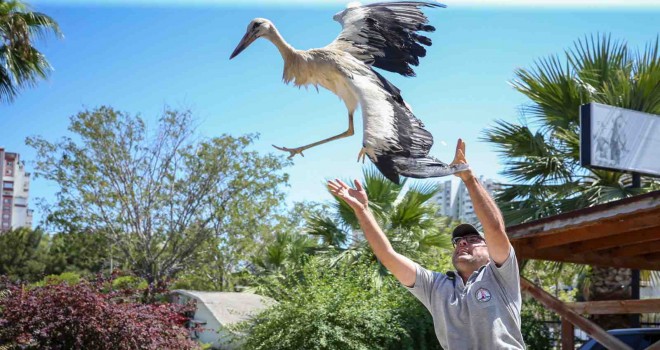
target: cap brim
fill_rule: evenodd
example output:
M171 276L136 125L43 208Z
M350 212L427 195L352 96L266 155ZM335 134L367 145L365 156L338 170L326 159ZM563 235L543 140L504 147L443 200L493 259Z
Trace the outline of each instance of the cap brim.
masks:
M466 224L461 224L456 227L453 231L452 234L452 238L461 237L469 235L478 235L484 238L484 234L478 230L477 229L477 228L470 224L464 223Z

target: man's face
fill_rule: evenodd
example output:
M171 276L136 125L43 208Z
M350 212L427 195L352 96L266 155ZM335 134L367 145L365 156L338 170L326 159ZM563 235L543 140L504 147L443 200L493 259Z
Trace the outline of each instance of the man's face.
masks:
M471 273L477 270L482 266L488 263L489 259L489 253L485 242L481 236L474 234L476 235L468 235L454 239L454 251L452 259L453 264L457 271L465 273Z

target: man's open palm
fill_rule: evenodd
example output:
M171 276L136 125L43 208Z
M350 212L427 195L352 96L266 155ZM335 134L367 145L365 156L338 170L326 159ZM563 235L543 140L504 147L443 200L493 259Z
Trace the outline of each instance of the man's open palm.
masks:
M355 188L352 188L342 181L338 179L333 180L335 181L328 181L328 187L333 194L338 197L344 200L350 206L355 210L362 210L367 208L368 204L368 197L364 189L361 184L358 180L354 180Z

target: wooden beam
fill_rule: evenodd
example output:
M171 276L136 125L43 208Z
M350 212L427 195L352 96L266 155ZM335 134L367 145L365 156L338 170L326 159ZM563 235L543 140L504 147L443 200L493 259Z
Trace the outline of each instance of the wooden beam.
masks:
M528 280L521 277L521 290L534 298L547 308L559 314L561 318L566 320L584 331L601 344L612 350L633 350L620 340L609 334L599 326L587 319L581 316L569 308L562 302Z
M660 252L660 239L656 244L644 243L640 243L632 245L622 247L614 249L607 255L614 257L620 257L635 256L649 254L653 253Z
M660 254L651 255L651 254L638 257L611 257L606 254L592 253L573 254L569 247L557 247L540 250L524 245L516 244L514 247L524 259L533 259L566 262L601 266L616 267L621 267L645 270L660 270Z
M566 305L575 312L581 314L632 314L655 313L660 313L660 299L645 299L641 300L621 300L599 301L581 302L567 303Z
M660 215L660 191L655 191L649 193L624 199L564 213L522 224L507 227L507 232L511 239L534 236L542 236L549 232L555 232L570 227L583 227L593 223L616 217L621 218L651 214L656 216Z
M660 228L654 227L651 228L643 229L613 236L609 236L575 243L570 248L573 253L578 254L619 247L624 246L631 243L631 242L636 243L648 242L660 239Z
M564 318L561 318L561 350L574 350L575 346L574 337L574 325Z
M572 226L563 228L552 233L537 237L533 241L533 246L540 249L558 246L581 241L616 235L638 229L658 227L658 218L657 213L641 213L634 215L623 215L590 223L582 226Z

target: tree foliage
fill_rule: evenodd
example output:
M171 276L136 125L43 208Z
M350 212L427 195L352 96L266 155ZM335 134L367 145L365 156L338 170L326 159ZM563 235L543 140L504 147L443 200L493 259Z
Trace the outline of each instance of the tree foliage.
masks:
M440 349L434 334L432 322L429 314L414 298L391 277L381 284L375 284L370 276L374 266L368 263L362 262L351 265L342 265L332 269L317 260L311 260L302 270L301 283L288 286L289 293L276 305L257 316L253 322L246 325L249 335L244 346L245 349L378 349Z
M574 47L563 54L538 60L532 69L518 68L512 86L531 100L531 104L522 107L523 116L518 124L499 119L496 124L485 131L483 139L494 144L497 148L505 167L504 174L512 180L497 197L508 224L515 224L576 209L627 197L658 188L658 182L650 178L645 178L643 189L630 189L631 177L626 173L583 168L579 160L579 106L591 102L596 102L653 114L660 114L660 53L657 39L642 51L636 52L623 41L615 41L607 35L589 37L575 42Z
M105 234L97 232L60 232L52 235L49 246L47 264L45 270L45 274L60 274L64 272L74 272L89 276L97 274L104 271L109 272L114 268L118 268L120 266L112 266L112 253L113 248L108 237Z
M6 276L10 279L15 281L20 280L33 282L41 279L47 264L48 238L40 229L34 230L26 228L20 228L0 233L0 275Z
M34 47L34 39L42 39L51 32L57 36L62 36L57 22L46 14L34 12L22 1L10 0L0 0L0 102L12 102L22 88L34 86L38 80L47 78L52 69L45 56Z
M156 130L150 130L142 117L118 111L110 107L101 107L72 115L69 130L73 135L53 143L37 136L26 140L37 152L36 175L59 184L59 192L50 212L59 224L66 223L70 231L104 233L117 251L117 259L151 283L174 276L190 263L201 246L215 245L221 251L223 271L233 271L248 252L255 249L260 240L255 229L266 221L278 210L282 200L281 185L286 184L287 176L279 171L286 165L280 158L271 155L263 156L247 149L257 136L251 135L236 137L226 135L209 139L196 139L192 128L193 118L190 112L165 109L158 121Z

